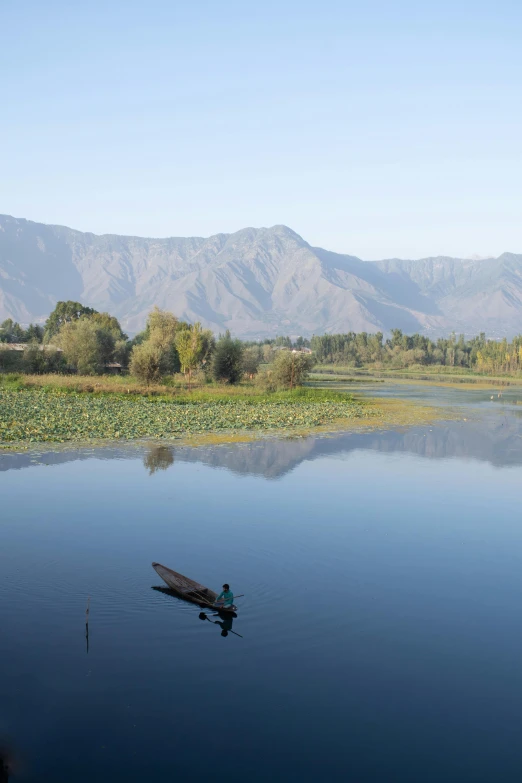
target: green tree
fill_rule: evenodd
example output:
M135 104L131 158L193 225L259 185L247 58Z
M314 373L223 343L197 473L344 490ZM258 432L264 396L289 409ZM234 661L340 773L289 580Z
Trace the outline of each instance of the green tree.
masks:
M115 341L120 339L127 340L127 336L123 331L119 322L116 317L112 316L106 312L95 312L89 317L97 326L99 328L109 332L113 335Z
M303 384L307 378L310 371L315 363L313 356L306 354L295 353L286 351L279 351L274 361L272 369L272 378L279 388L292 389Z
M19 371L22 369L23 363L23 356L20 352L7 349L4 346L0 345L0 371L10 372Z
M403 335L402 330L398 329L392 329L391 331L392 335L391 346L394 348L398 346L402 348Z
M121 339L115 341L112 361L120 363L123 367L127 368L129 363L132 346L130 340Z
M204 372L206 379L210 380L212 376L212 357L215 350L216 341L211 329L203 329L201 333L202 346L199 363Z
M168 311L162 310L156 306L148 316L147 323L148 338L155 344L160 346L164 350L168 349L174 343L179 322L176 316L172 313Z
M96 314L96 310L85 306L80 303L69 300L70 301L61 301L57 303L54 309L49 316L45 324L44 338L48 342L56 335L58 334L64 324L78 320L83 316L88 316Z
M176 335L178 331L182 326L176 316L171 312L155 307L148 317L146 331L148 335L147 340L153 345L160 348L163 354L162 361L163 374L171 373L179 371L180 367L180 362L178 352L176 346Z
M199 322L187 328L180 329L176 336L176 346L178 353L182 371L188 378L188 385L190 390L192 372L198 365L202 361L204 348L203 331Z
M133 340L124 344L120 339L116 341L114 354L122 364L129 363L131 373L146 383L159 380L162 376L179 371L180 367L179 357L175 343L177 331L183 326L174 314L156 307L149 313L145 330L135 336ZM137 350L143 346L144 350Z
M63 351L68 365L76 369L80 375L94 375L100 373L103 369L106 346L100 338L100 331L95 324L88 318L81 318L77 320L65 322L56 337L56 341Z
M113 332L109 329L99 327L94 320L89 319L91 324L95 327L95 331L98 343L100 355L100 362L103 368L108 363L112 362L114 358L115 347L116 343Z
M37 341L33 341L28 344L23 353L23 368L24 372L34 374L40 374L45 372L47 368L46 356L40 345Z
M4 321L0 326L0 342L7 343L20 343L25 341L25 332L19 323L15 322L10 318Z
M106 365L114 361L120 361L123 365L128 355L127 342L127 336L123 332L117 319L106 312L102 313L94 311L80 316L80 318L67 321L63 324L55 338L64 351L68 362L82 374L92 374L103 371ZM97 345L96 352L94 348L94 337ZM66 346L62 343L65 338ZM80 365L77 364L80 356Z
M295 348L299 350L306 347L310 347L310 340L301 336L300 336L296 339L295 344Z
M228 331L218 339L212 361L212 373L214 380L220 382L224 381L233 384L237 383L241 380L243 372L243 346L240 340L236 339L232 339L229 331Z
M244 349L242 362L243 372L251 378L257 374L261 360L261 350L260 346L251 346Z
M30 342L35 341L42 344L44 334L44 330L40 325L34 324L30 324L28 328L26 329L24 338L26 342Z
M61 352L56 350L52 347L44 346L35 340L28 343L23 353L22 366L23 371L27 373L34 374L52 373L59 372L65 369L65 360Z
M269 364L271 363L274 357L274 352L273 347L269 344L264 344L262 348L262 359L264 363Z
M148 340L133 347L130 358L130 373L139 379L139 380L148 384L154 381L160 380L165 370L165 357L164 353L159 345L153 344Z

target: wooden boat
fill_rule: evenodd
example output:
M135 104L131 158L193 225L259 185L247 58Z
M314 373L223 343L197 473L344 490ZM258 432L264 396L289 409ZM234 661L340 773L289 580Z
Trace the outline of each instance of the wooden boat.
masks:
M207 607L225 614L235 614L237 608L233 605L230 607L217 609L213 605L218 596L215 592L195 581L169 568L158 563L154 562L152 567L168 586L178 597L202 607Z

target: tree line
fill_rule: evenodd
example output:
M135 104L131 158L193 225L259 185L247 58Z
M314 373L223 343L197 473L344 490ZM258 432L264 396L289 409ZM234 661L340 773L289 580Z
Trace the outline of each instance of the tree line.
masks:
M312 337L310 344L317 362L323 364L334 364L357 367L372 366L377 369L386 367L402 369L414 366L438 365L442 366L467 368L490 374L522 371L522 334L509 341L505 338L501 341L486 339L485 332L467 340L463 334L457 337L454 333L447 337L441 337L435 340L420 334L407 335L398 329L393 329L389 338L385 339L383 333L370 334L366 332L316 336Z
M246 343L232 337L228 331L216 338L210 330L202 328L200 323L191 324L178 319L173 313L156 308L149 314L145 329L130 340L123 331L117 319L108 313L101 313L78 302L58 302L43 327L31 325L26 329L9 319L0 324L0 343L25 343L23 352L0 350L0 370L20 370L30 373L63 372L74 371L82 375L96 375L121 367L140 380L148 384L182 372L190 389L195 377L198 382L237 383L246 377L257 382L266 389L291 388L302 384L313 364L312 357L280 350L289 347L285 338L264 343ZM259 373L261 363L271 363L270 369Z
M31 324L26 329L9 319L0 324L0 343L26 343L20 369L34 373L76 371L83 375L98 374L111 369L111 365L119 365L146 383L180 372L184 374L190 387L196 374L198 380L236 383L246 376L252 380L258 376L261 365L271 365L270 375L261 373L262 382L269 386L271 376L277 378L278 385L298 386L314 363L361 367L405 369L415 366L435 365L466 368L488 374L522 372L522 334L509 341L486 339L485 332L469 339L454 334L434 340L422 334L405 335L400 329L392 329L391 336L385 339L383 333L353 332L315 336L311 338L282 336L256 341L239 341L227 332L217 338L198 323L190 324L179 319L172 313L156 308L150 313L144 330L129 340L116 318L73 301L58 303L43 326ZM0 369L15 369L18 358L0 350ZM291 352L311 349L313 357Z

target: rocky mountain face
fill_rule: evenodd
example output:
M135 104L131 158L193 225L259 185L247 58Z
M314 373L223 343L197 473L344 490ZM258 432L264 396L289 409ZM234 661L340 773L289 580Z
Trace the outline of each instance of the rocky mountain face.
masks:
M506 253L496 259L468 260L440 257L409 261L395 259L372 263L312 246L285 225L259 229L247 228L232 234L220 234L207 238L180 238L152 239L113 235L101 236L0 215L0 321L10 316L21 323L44 320L58 300L71 299L115 315L131 335L141 329L153 305L173 311L182 319L199 322L219 333L228 328L237 336L254 338L284 334L309 336L314 333L357 331L388 332L393 328L441 334L454 330L470 334L485 330L489 336L511 335L522 332L522 256Z

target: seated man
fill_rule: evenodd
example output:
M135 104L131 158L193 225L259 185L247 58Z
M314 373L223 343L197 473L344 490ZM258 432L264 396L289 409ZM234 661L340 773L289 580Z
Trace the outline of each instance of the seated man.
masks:
M231 609L233 605L233 600L234 596L230 589L229 585L225 583L223 586L223 590L216 600L215 604L216 608L220 608Z

